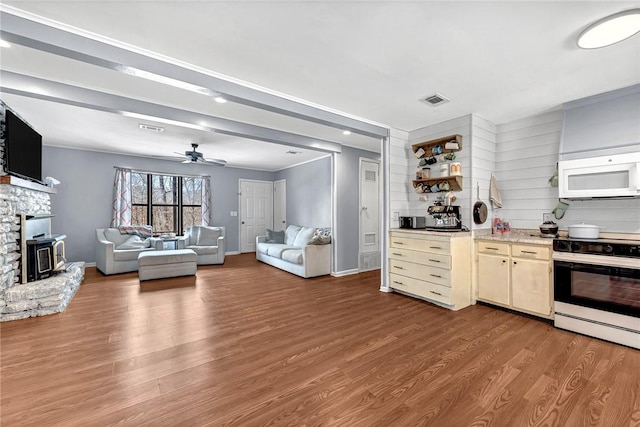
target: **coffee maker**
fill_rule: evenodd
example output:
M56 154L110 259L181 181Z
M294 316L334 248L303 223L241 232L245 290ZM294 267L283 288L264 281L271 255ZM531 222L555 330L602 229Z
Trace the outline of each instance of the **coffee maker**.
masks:
M462 229L462 224L460 210L460 206L448 205L444 206L436 201L436 204L428 208L429 217L427 217L427 221L426 228L438 231L458 231Z

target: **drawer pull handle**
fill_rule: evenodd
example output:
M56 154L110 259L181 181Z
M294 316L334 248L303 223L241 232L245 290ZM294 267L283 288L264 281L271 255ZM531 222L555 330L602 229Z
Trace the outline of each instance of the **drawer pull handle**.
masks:
M404 245L404 243L402 242L395 241L392 243L399 245Z
M396 284L401 285L405 285L401 282L399 282L394 280L393 283Z
M427 259L431 262L435 262L438 263L442 262L439 260L431 259Z
M430 246L431 249L442 249L441 247L437 246Z
M442 294L438 292L430 290L429 292L436 295L442 296Z
M442 276L440 275L430 274L430 276L438 278L442 278Z
M392 253L393 255L398 256L404 256L400 253Z
M534 251L521 251L521 253L526 254L530 254L535 255L538 253Z
M499 249L500 248L489 247L484 248L487 250L493 250L498 251Z
M394 265L393 267L397 269L403 270L404 268L403 267Z

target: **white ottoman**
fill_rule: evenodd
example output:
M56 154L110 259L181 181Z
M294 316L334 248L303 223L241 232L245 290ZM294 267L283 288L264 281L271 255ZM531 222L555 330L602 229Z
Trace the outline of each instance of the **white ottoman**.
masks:
M138 272L140 281L189 275L195 275L197 270L197 255L193 250L187 249L181 249L177 250L162 250L141 252L138 258L139 267Z

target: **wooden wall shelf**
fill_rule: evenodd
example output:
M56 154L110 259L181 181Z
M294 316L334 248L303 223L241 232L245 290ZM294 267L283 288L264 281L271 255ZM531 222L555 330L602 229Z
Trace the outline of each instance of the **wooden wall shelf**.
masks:
M37 191L43 192L51 194L57 194L57 189L50 187L31 181L13 176L9 175L2 175L0 178L0 184L6 184L20 187L32 190Z
M414 144L412 145L412 149L414 153L420 148L424 148L425 154L419 158L426 158L431 157L432 153L432 148L437 145L441 145L443 149L442 153L444 154L459 151L462 149L462 135L457 134L447 136L423 142ZM447 142L451 142L452 141L457 142L459 149L445 149L444 146Z
M450 176L446 177L441 177L424 179L416 180L412 180L414 189L420 183L425 183L430 186L443 181L447 181L451 188L445 191L462 191L462 176ZM444 190L441 191L444 192Z

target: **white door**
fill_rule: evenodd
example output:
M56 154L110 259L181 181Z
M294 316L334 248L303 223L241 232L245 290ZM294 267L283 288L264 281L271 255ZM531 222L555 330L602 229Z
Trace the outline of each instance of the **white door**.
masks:
M240 179L240 252L255 252L255 238L259 235L265 235L267 228L273 229L273 182L246 180Z
M359 270L363 271L377 269L381 267L380 236L380 187L379 172L380 164L376 161L360 158L360 243Z
M286 180L280 180L274 182L274 203L273 208L274 222L273 226L274 231L278 231L285 230L286 226Z

